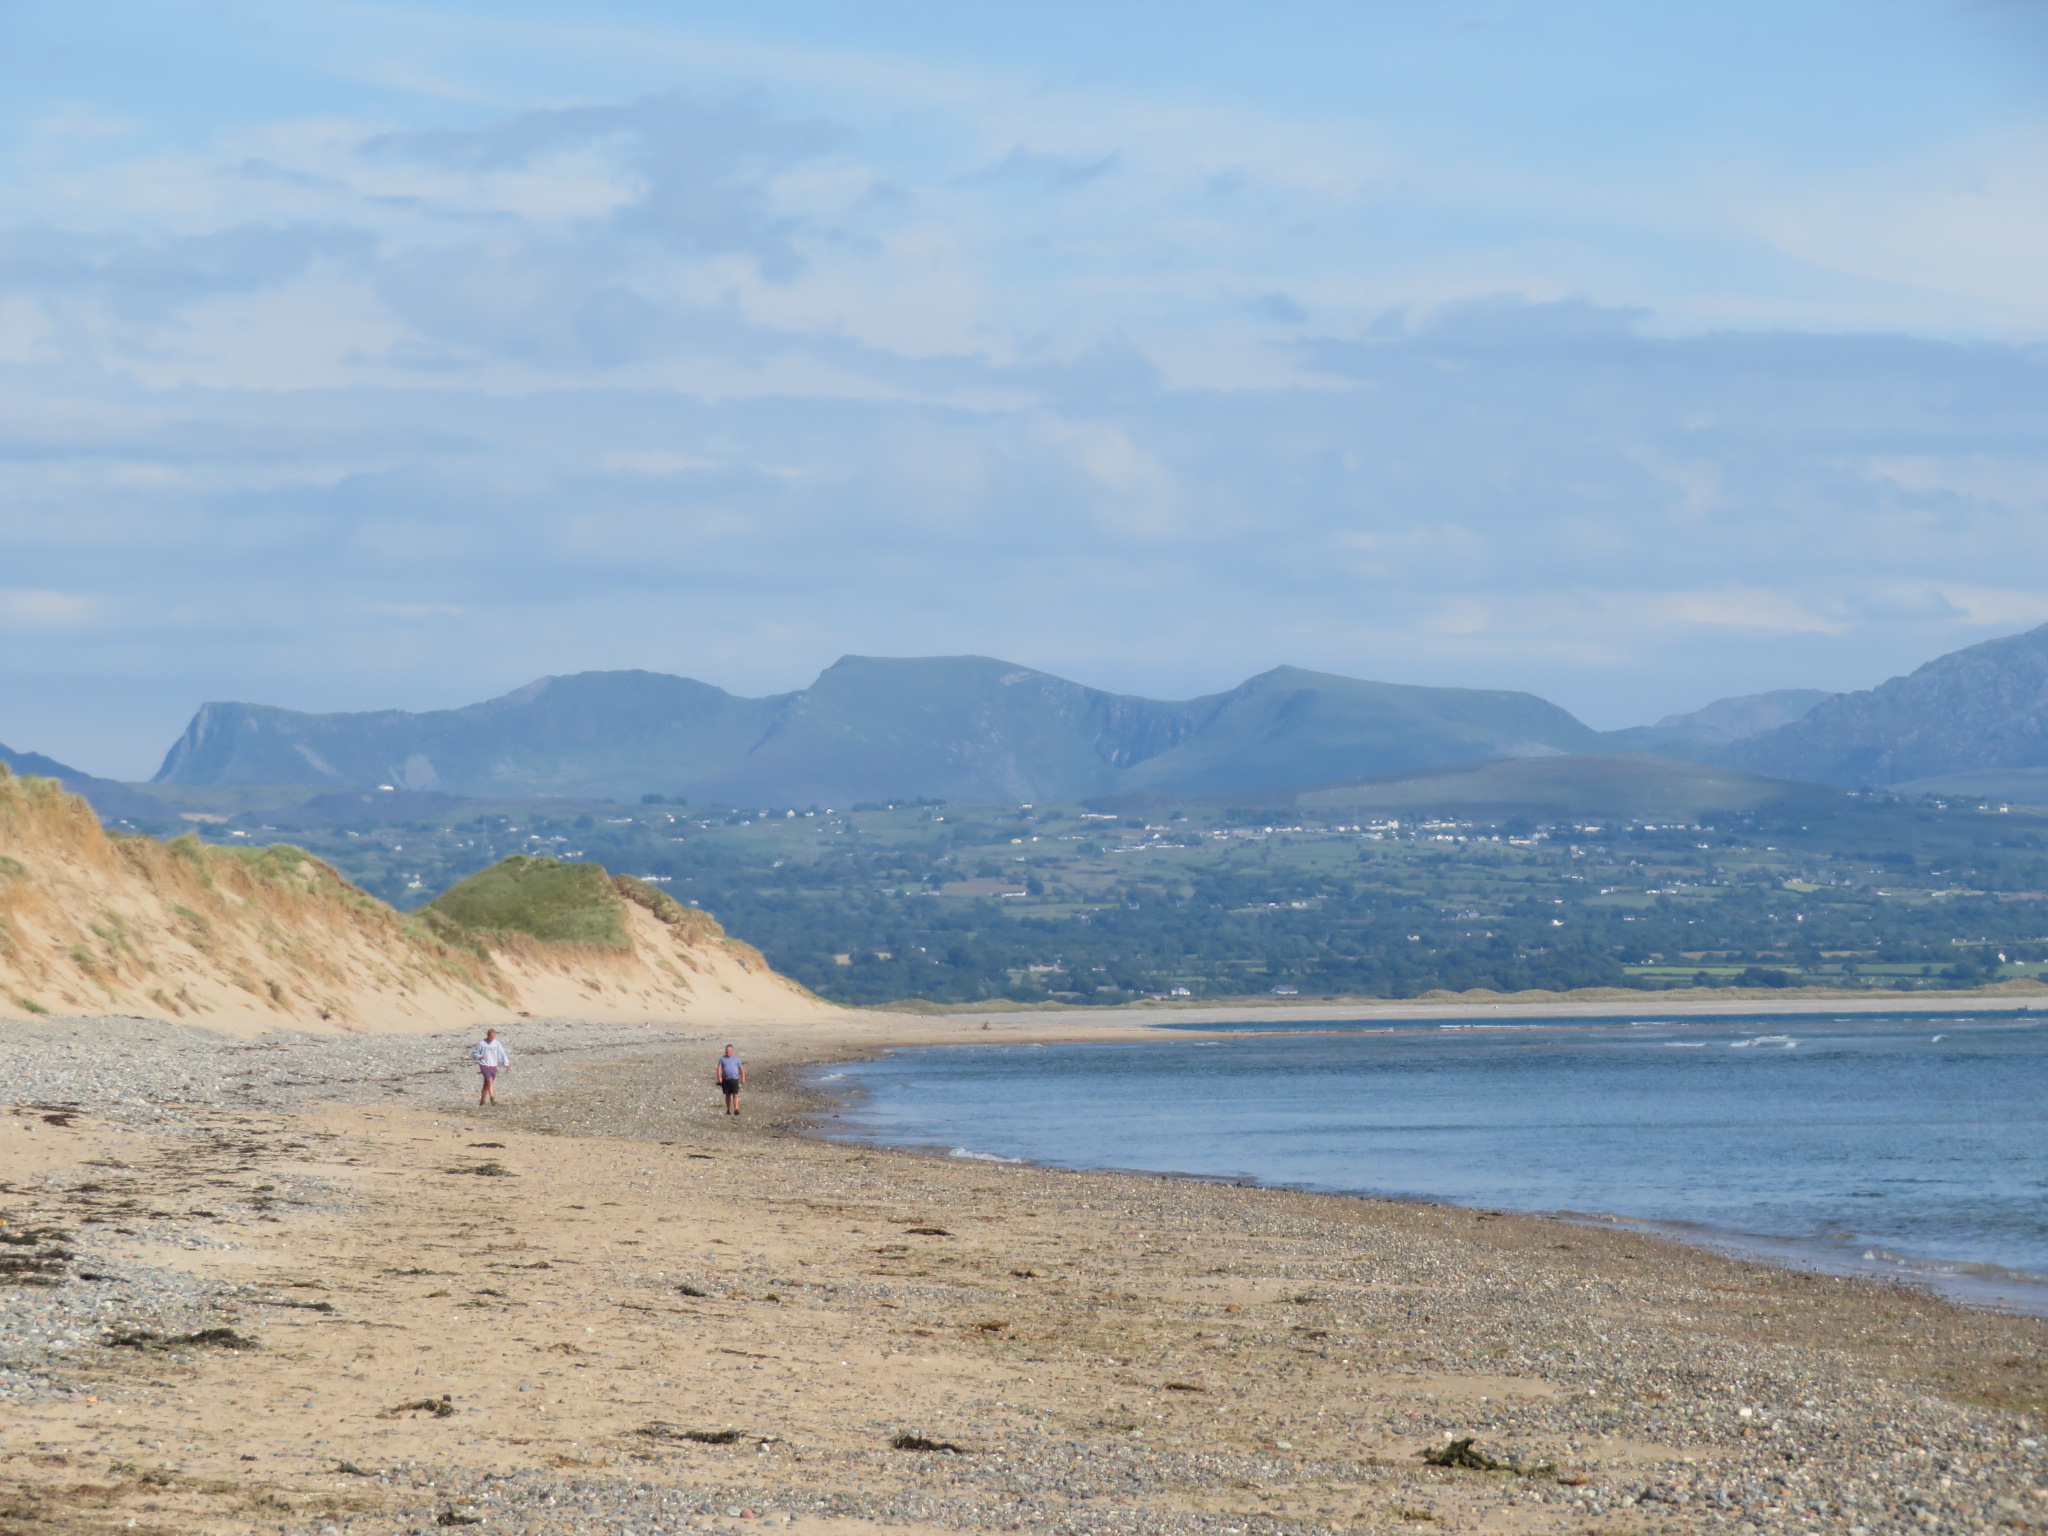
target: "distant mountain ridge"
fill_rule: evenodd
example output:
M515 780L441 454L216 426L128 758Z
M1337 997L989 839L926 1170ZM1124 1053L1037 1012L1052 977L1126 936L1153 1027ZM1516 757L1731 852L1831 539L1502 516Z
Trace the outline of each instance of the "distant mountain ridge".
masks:
M1822 702L1839 695L1820 689L1780 689L1763 693L1723 698L1695 711L1661 718L1652 729L1685 732L1725 741L1741 740L1805 717Z
M1607 750L1647 754L1702 763L1719 763L1732 743L1802 718L1835 693L1814 689L1784 689L1720 699L1695 711L1665 716L1653 725L1602 733Z
M1643 754L1840 787L1893 785L2034 799L2048 795L2048 626L1939 656L1909 675L1851 694L1792 688L1730 698L1644 726L1600 733L1530 693L1374 683L1283 665L1221 693L1176 702L1111 693L990 657L842 658L804 690L751 699L690 679L641 670L542 678L497 699L447 711L314 714L248 703L205 704L167 756L155 783L184 786L293 786L503 799L667 796L745 806L834 804L921 797L964 803L1073 800L1121 794L1234 795L1550 755ZM44 757L0 748L0 762L60 778L110 817L163 818L168 808L135 788L93 778ZM381 803L355 809L356 820L389 809Z
M0 744L0 763L16 774L46 777L59 781L67 791L83 796L103 819L117 821L125 818L152 819L167 816L166 807L145 792L123 783L93 776L39 753L16 751Z
M920 796L964 803L1053 800L1151 788L1179 794L1212 794L1339 780L1445 764L1601 750L1601 736L1559 707L1527 693L1375 683L1281 666L1220 694L1173 702L1109 693L989 657L893 658L847 656L802 691L750 699L689 679L640 670L544 678L499 698L453 710L319 715L239 702L204 705L168 755L156 781L168 784L317 784L477 795L635 798L648 793L743 805L820 805Z
M78 770L39 753L16 751L0 743L0 763L5 763L16 775L30 775L65 780L84 779L90 777Z
M1828 698L1799 720L1731 744L1720 760L1762 774L1844 786L1885 786L1946 776L2048 767L2048 624L2027 632L1981 643L1936 658L1911 673L1873 688Z

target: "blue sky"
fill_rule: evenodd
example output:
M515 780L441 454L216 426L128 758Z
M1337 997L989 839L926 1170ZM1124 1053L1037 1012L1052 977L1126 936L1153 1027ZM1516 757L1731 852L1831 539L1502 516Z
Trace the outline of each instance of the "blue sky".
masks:
M320 710L458 705L554 672L644 665L758 693L800 686L839 654L989 653L1133 693L1205 693L1280 662L1397 681L1530 688L1609 728L1772 686L1863 687L1955 647L2048 619L2048 7L2012 0L1676 5L1364 0L1320 3L750 4L11 3L0 5L0 740L116 776L145 776L198 702L232 697Z

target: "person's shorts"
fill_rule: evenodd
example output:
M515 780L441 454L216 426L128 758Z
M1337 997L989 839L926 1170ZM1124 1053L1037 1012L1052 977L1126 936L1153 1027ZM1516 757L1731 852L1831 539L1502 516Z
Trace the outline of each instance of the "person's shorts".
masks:
M723 1093L729 1097L736 1095L742 1087L741 1081L734 1079L721 1079L720 1086Z
M478 1069L483 1079L487 1082L493 1082L499 1070L497 1066L480 1065Z

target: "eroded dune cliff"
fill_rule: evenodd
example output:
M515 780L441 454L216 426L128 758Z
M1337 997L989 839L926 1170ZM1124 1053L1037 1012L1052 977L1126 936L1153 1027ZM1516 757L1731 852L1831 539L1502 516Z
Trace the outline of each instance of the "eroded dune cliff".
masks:
M794 1017L836 1011L777 974L749 947L726 936L713 920L640 883L587 867L527 860L484 885L496 901L399 913L348 883L333 867L293 847L232 848L106 834L87 804L51 780L15 776L0 767L0 1013L129 1014L173 1019L240 1033L274 1029L407 1031L532 1015L602 1019ZM551 925L526 921L513 896L540 883L548 887Z

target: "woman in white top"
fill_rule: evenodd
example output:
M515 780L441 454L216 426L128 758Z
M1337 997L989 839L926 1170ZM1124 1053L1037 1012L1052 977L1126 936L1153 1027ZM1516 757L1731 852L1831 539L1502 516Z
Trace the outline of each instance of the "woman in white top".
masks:
M509 1068L509 1053L498 1037L498 1032L494 1028L487 1029L484 1039L472 1047L471 1056L479 1071L482 1079L479 1105L495 1104L495 1079L499 1072Z

